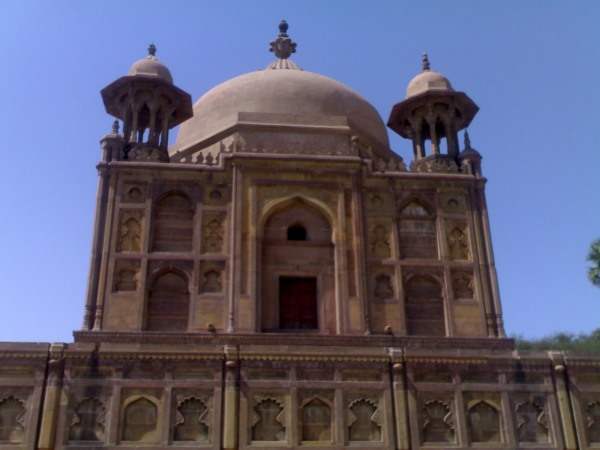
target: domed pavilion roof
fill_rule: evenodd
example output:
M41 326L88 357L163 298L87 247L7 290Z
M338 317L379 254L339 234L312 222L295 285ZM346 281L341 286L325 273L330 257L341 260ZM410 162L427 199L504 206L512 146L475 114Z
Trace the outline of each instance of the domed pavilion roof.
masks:
M409 82L406 94L406 98L412 97L426 92L435 91L445 91L450 92L454 90L449 80L444 76L441 73L431 70L429 60L427 54L424 54L422 60L422 72L418 74Z
M159 60L156 56L156 47L152 43L148 49L148 54L146 57L139 60L134 63L129 70L128 75L133 76L137 75L161 79L169 84L173 84L173 78L168 68L163 64Z
M387 147L389 143L386 126L376 109L366 100L350 88L337 81L322 75L300 69L289 57L295 50L295 45L287 35L287 23L282 21L278 38L271 43L271 49L278 58L265 69L244 74L224 82L205 93L194 105L192 118L182 124L175 145L175 151L185 150L235 125L241 113L262 113L280 117L311 117L310 123L318 124L320 118L334 116L347 118L348 124L379 144Z

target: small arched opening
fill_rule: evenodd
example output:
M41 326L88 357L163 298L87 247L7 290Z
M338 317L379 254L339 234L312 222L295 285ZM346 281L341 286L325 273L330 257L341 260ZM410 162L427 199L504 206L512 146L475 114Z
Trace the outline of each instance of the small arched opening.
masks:
M306 229L303 225L299 224L295 224L288 227L287 232L287 241L304 241L308 240L308 237Z

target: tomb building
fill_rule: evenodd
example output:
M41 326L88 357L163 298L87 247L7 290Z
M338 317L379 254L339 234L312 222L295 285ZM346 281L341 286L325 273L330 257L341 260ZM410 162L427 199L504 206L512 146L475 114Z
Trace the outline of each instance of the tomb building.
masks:
M0 343L0 450L164 448L227 449L504 449L600 449L600 359L559 352L522 353L505 334L486 201L480 153L472 147L466 129L478 113L478 105L423 57L422 66L392 110L386 123L368 101L340 82L300 67L290 58L297 49L283 20L270 47L275 59L263 69L228 80L205 93L194 104L150 46L148 55L132 65L128 73L100 91L107 112L116 119L112 131L102 138L92 253L83 323L71 343ZM412 160L405 161L389 147L388 128L403 137L412 148ZM169 146L169 132L178 125L180 130Z

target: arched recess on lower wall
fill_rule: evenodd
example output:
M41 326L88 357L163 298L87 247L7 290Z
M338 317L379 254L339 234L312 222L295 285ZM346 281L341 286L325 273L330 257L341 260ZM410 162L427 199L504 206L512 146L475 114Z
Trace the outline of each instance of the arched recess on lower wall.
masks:
M415 274L405 280L405 307L406 327L408 335L423 336L446 336L444 306L442 288L442 284L437 278L429 274Z
M257 229L257 269L256 290L258 331L308 331L335 332L335 216L327 205L319 200L302 196L293 196L272 201L266 205L259 217ZM298 234L294 231L302 227L304 235L302 239L294 239Z
M187 274L176 268L169 267L159 271L151 278L146 298L145 319L145 324L144 329L148 331L153 331L182 332L188 329L190 310L190 297L189 280Z

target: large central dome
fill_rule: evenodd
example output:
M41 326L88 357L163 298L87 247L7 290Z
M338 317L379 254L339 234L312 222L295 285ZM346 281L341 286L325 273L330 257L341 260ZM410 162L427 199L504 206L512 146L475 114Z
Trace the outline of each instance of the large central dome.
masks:
M314 73L296 69L275 68L272 64L269 68L242 75L222 83L206 93L193 105L194 116L182 124L175 146L177 150L187 149L234 125L238 120L239 113L266 113L275 115L302 116L314 118L316 124L319 117L330 116L339 116L346 117L350 125L380 144L388 146L388 137L385 125L375 108L358 94L343 84L324 76Z

